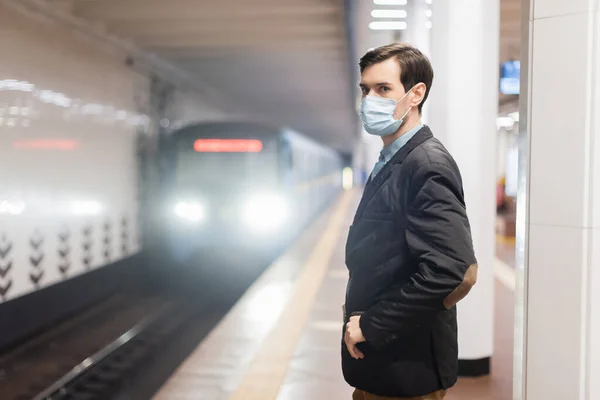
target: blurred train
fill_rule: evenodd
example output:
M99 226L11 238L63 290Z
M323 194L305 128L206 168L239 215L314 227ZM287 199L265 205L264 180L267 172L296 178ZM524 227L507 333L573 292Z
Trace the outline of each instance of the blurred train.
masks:
M258 123L240 122L214 122L196 124L180 129L169 136L164 150L168 164L165 182L166 188L162 211L168 251L175 260L185 262L198 255L215 255L238 254L261 255L283 248L342 188L343 161L340 154L298 133Z

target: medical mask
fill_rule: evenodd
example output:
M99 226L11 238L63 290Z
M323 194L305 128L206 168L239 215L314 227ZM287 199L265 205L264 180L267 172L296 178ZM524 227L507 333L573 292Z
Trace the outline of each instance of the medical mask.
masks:
M412 107L411 106L399 120L394 119L394 114L397 104L410 93L411 89L399 100L367 95L362 100L359 113L365 130L370 134L380 136L386 136L392 134L398 130L402 124L404 119Z

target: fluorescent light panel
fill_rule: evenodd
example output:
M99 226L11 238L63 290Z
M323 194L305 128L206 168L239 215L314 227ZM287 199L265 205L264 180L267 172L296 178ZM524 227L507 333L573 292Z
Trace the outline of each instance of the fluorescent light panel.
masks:
M377 18L406 18L408 13L404 10L397 10L391 9L389 10L372 10L371 15L372 17Z
M407 0L375 0L373 1L375 5L405 5L407 4Z
M372 30L403 30L407 28L407 26L406 22L402 21L374 21L369 24L369 28Z

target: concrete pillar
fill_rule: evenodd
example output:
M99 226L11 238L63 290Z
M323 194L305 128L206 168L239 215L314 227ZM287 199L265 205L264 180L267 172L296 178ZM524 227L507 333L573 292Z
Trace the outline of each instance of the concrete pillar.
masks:
M558 399L600 400L600 93L600 2L583 0L565 1L545 0L523 2L523 32L520 128L519 183L517 225L517 294L515 351L515 399Z
M415 46L428 56L431 56L430 49L431 51L430 35L432 24L432 1L424 0L410 0L406 6L407 12L407 27L402 36L402 40Z
M458 306L460 375L478 375L488 373L493 347L493 307L495 244L496 119L498 104L499 14L499 0L433 0L431 40L431 55L435 76L430 97L430 125L434 133L445 145L457 161L462 174L467 207L479 269L478 281L473 290Z
M382 30L373 30L369 29L369 23L375 20L371 15L371 11L375 8L389 9L391 7L376 7L372 1L356 1L355 25L356 51L357 57L362 57L369 49L389 44L395 41L395 37L398 31ZM360 152L361 165L356 167L365 171L368 177L379 156L382 146L382 142L380 138L369 134L361 126L360 143L355 152ZM358 109L360 102L360 92L357 92L359 97L356 100L356 108ZM358 58L355 67L358 68Z
M409 43L416 47L427 56L431 58L431 43L432 11L432 0L412 0L407 3L407 28L402 35L402 41ZM429 115L429 102L425 102L422 111L422 122L428 125L430 120Z

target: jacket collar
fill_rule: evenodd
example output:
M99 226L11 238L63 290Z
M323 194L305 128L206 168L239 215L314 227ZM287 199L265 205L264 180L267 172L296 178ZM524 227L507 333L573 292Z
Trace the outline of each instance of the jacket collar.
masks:
M411 151L427 140L433 137L433 135L430 129L426 124L391 158L390 162L392 164L401 164Z
M366 185L363 195L357 210L355 220L362 214L367 203L387 179L391 173L391 165L400 164L404 161L409 154L413 150L427 140L433 137L433 135L430 129L426 124L392 157L392 158L377 174L374 178L369 180Z

